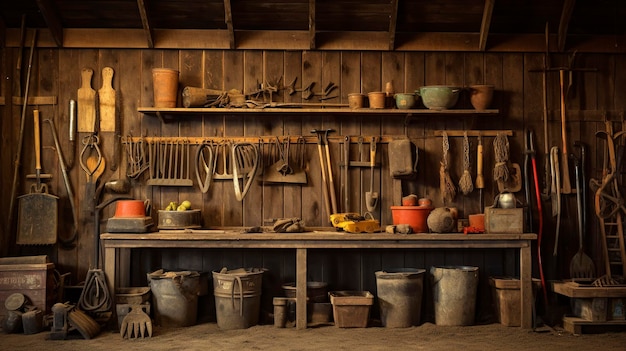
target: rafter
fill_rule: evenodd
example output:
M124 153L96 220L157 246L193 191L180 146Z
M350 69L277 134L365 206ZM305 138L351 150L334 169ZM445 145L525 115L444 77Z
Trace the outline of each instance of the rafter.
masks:
M312 50L316 49L316 4L315 0L309 0L309 31L310 45L310 49Z
M63 30L60 18L57 12L54 8L49 0L37 0L37 4L40 11L51 33L54 40L58 47L63 47Z
M396 0L391 0L390 7L390 11L389 34L389 50L392 51L395 49L395 41L396 31L397 19L398 5L398 1Z
M479 41L479 51L485 51L491 23L494 5L495 5L495 0L486 0L485 3L481 25Z
M232 19L232 11L231 4L230 0L224 0L224 4L225 22L227 26L228 35L229 41L229 48L231 49L235 49L235 40L234 29Z
M567 37L568 26L575 6L575 0L565 0L563 4L562 12L559 24L558 33L558 50L562 52L565 48L565 45Z
M153 32L152 28L150 24L150 20L146 10L144 0L137 0L138 9L139 11L143 27L146 36L147 42L149 48L154 48Z

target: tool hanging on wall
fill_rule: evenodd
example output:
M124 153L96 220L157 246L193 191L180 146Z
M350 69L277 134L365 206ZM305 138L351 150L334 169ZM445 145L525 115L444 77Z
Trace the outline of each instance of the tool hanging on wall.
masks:
M293 167L290 162L290 136L287 136L282 142L277 136L274 144L278 152L278 159L268 163L264 170L263 179L264 183L273 184L287 183L294 184L307 184L307 176L305 170L300 165Z
M198 147L195 160L196 164L195 171L198 185L202 193L207 193L211 185L216 164L217 159L214 154L214 145L210 142L205 142Z
M443 138L442 139L442 161L440 161L440 188L442 200L444 205L453 201L456 195L456 188L453 182L449 173L448 167L449 147L449 142L447 132L444 131L442 134Z
M376 152L377 138L372 136L370 143L370 190L365 194L366 206L367 211L371 214L376 208L379 200L379 196L378 192L373 192L374 182L374 172L375 166Z
M522 173L519 164L515 163L509 163L509 142L507 136L503 133L498 133L494 141L494 150L496 163L493 171L494 179L497 183L499 192L517 192L521 190L522 184L522 178L521 180Z
M58 197L48 193L47 185L41 183L41 158L40 135L39 110L34 110L34 134L36 183L31 185L31 193L18 197L19 205L18 227L16 244L21 245L36 245L55 244L57 240Z
M587 279L595 277L595 265L593 261L584 251L585 213L583 196L585 189L585 180L581 170L581 162L584 158L584 146L582 146L581 157L576 157L573 153L571 156L574 160L576 188L577 214L578 220L578 231L579 247L577 253L570 259L570 278L574 279L579 278ZM575 145L581 146L580 142L576 142Z
M112 82L114 71L112 67L104 67L102 70L102 87L98 90L100 121L100 131L105 132L114 132L116 129L116 93L112 86Z
M323 193L325 204L327 211L327 217L330 221L330 215L338 212L337 211L336 198L334 192L334 187L332 177L332 170L328 145L328 133L335 131L331 129L323 130L314 129L310 133L316 134L318 139L318 152L323 185ZM324 157L323 146L326 148L326 162ZM328 170L328 179L326 173Z
M170 139L172 140L159 142L154 140L149 148L149 167L150 179L147 180L146 184L151 186L155 185L162 186L193 186L193 182L190 177L190 144L188 140L184 139Z
M136 179L145 171L149 169L149 162L148 153L146 150L147 144L144 138L134 139L130 134L126 139L126 149L125 147L127 163L126 175L130 178Z
M250 143L234 143L231 149L232 170L233 172L232 176L235 194L237 200L242 201L248 192L250 187L257 172L260 162L260 152L257 145Z
M78 220L78 216L75 205L74 199L74 195L66 165L64 159L61 147L56 130L53 120L47 118L44 122L48 122L50 127L53 138L55 144L56 152L58 156L58 161L61 169L69 203L71 208L73 220L73 225L72 236L68 239L63 238L59 234L58 239L62 244L66 246L70 246L76 239L78 235L78 229L79 225Z
M91 87L91 83L93 75L93 70L90 68L83 68L81 71L81 86L78 90L77 94L78 98L78 132L83 132L94 133L94 126L96 115L95 101L96 95L96 91Z
M477 159L477 172L475 182L475 188L479 189L479 199L480 213L484 213L484 204L483 191L484 187L483 166L483 151L482 136L478 134Z
M25 125L27 105L30 88L30 81L37 34L37 30L34 30L32 37L26 80L24 91L24 98L22 106L20 121L20 129L18 139L15 161L13 167L13 179L10 198L6 232L4 233L13 233L14 209L18 184L18 177L20 173Z
M462 175L459 181L459 189L463 195L467 195L473 191L473 183L470 172L470 146L468 136L466 131L463 137L463 166L464 170Z

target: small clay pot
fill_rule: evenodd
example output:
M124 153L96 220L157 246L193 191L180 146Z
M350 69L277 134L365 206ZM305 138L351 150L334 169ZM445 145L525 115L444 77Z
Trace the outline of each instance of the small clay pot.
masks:
M385 101L386 93L384 92L370 92L369 94L368 92L369 103L369 107L375 109L384 109L385 107Z
M429 215L427 219L427 223L430 230L435 233L449 233L454 231L456 224L456 220L454 211L447 207L440 207L434 209Z
M415 94L409 93L398 93L394 95L396 107L399 109L410 109L414 106L416 101L416 97Z
M473 107L477 110L484 110L488 109L492 102L494 89L494 85L473 85L469 87L470 93L470 101Z
M402 198L402 205L405 206L416 206L418 203L418 199L416 195L412 194Z
M140 200L118 200L116 206L115 217L120 218L129 218L146 217L146 205L144 201Z
M352 110L353 109L363 108L364 100L364 94L358 93L350 93L352 94L348 94L348 100L349 106Z

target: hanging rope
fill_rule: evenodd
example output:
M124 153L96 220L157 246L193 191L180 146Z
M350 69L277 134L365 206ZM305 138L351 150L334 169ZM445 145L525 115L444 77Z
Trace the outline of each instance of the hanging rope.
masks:
M448 171L448 162L449 142L448 137L445 131L442 134L443 140L442 145L443 149L442 160L440 163L440 187L442 199L444 205L453 200L456 195L456 189Z
M464 194L462 195L467 195L473 191L474 187L472 178L470 172L470 148L468 136L466 131L464 131L463 147L464 155L463 164L464 168L464 172L459 181L459 190Z
M509 144L507 136L503 133L498 133L494 140L494 150L496 163L494 167L493 173L494 181L507 182L509 175L509 171L507 165L509 154Z

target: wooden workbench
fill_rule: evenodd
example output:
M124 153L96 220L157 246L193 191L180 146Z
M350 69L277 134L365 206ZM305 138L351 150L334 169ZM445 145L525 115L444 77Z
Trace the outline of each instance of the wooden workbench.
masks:
M418 234L404 235L380 233L372 234L347 234L342 232L318 231L303 233L260 233L250 234L232 230L194 230L189 231L146 233L148 234L105 233L100 236L104 250L104 265L109 287L113 297L118 286L117 270L118 260L124 253L128 254L130 249L141 248L159 249L163 248L214 248L294 249L296 256L296 325L298 329L306 328L307 319L306 302L307 258L307 249L505 249L516 248L520 250L521 314L522 328L532 328L532 306L533 302L531 280L532 263L531 258L531 242L536 239L536 234Z

